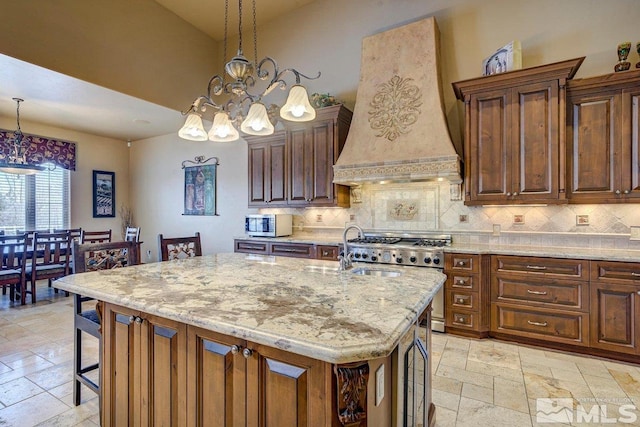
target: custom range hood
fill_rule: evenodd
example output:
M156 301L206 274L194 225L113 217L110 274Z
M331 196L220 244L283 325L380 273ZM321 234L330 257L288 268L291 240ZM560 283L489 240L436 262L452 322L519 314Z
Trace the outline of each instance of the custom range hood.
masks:
M362 44L361 72L352 122L344 147L334 167L334 184L357 185L367 183L421 181L444 179L456 184L461 182L460 158L452 143L444 113L439 71L439 31L435 19L431 17L364 38Z

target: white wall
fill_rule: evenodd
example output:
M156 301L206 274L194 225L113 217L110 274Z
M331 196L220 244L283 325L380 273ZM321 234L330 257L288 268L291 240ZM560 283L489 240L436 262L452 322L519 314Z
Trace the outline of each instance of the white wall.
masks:
M70 192L71 204L71 228L81 227L87 230L103 230L112 229L114 240L121 240L121 223L119 215L120 206L129 204L129 155L126 142L70 130L43 125L26 121L21 116L21 128L24 133L68 141L76 143L76 170L71 172L70 176L71 184ZM99 170L115 172L116 187L115 191L116 213L116 218L93 218L92 196L93 192L93 170ZM0 128L11 130L16 128L15 118L0 117Z
M176 134L132 142L131 152L131 202L135 222L141 226L142 254L143 261L154 261L158 259L157 237L160 232L166 237L178 237L192 235L196 232L200 232L204 253L233 252L233 237L244 234L244 215L248 212L247 205L248 172L247 165L247 146L244 140L228 143L196 142L186 141L179 138ZM219 216L182 216L184 205L184 172L181 168L182 161L191 160L200 155L207 157L218 156L220 164L217 169L217 211ZM147 256L151 250L151 257Z

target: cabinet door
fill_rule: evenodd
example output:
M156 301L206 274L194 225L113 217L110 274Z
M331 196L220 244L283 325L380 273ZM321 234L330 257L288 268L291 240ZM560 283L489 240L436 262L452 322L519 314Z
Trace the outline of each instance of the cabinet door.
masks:
M595 203L616 199L621 187L620 177L621 121L620 94L581 95L577 93L569 97L568 121L570 130L567 143L567 187L568 197L574 202Z
M623 105L623 111L622 118L623 122L622 135L622 152L623 166L621 171L622 175L622 184L621 188L624 198L631 199L636 199L640 198L640 88L622 90Z
M189 327L188 338L188 377L190 381L187 397L188 409L188 426L209 426L213 427L240 426L246 425L246 386L245 382L246 360L241 353L246 343L239 339L194 327Z
M623 285L611 283L595 283L591 282L591 347L632 354L640 353L639 341L640 337L640 331L637 324L640 319L640 311L638 291L638 287L631 285Z
M247 427L265 426L296 427L312 426L323 427L333 425L331 415L332 402L330 402L332 373L330 364L273 348L251 343L247 343L248 348L253 352L247 361Z
M142 318L136 319L136 325L140 330L141 342L139 358L141 362L140 372L141 412L141 425L186 425L186 394L187 390L186 381L186 328L185 324L151 315L144 314Z
M547 199L557 202L559 193L559 173L558 169L559 149L559 142L558 81L554 81L522 86L512 89L512 104L514 109L511 118L511 140L514 145L511 158L513 183L507 185L507 190L511 192L513 201L538 201Z
M103 404L102 425L109 426L117 426L138 425L140 418L140 406L134 403L141 400L139 383L140 361L139 354L140 336L137 330L135 320L140 312L105 304L102 322L104 340L103 345L102 371L104 372L102 379L101 389Z
M509 90L496 90L490 92L475 94L470 97L469 130L469 158L466 164L470 169L470 180L466 183L469 187L467 199L472 204L478 204L490 202L505 202L511 194L511 149L509 138L508 124L510 120L509 97Z
M299 128L288 130L290 167L289 165L291 183L289 187L289 205L307 205L310 200L309 189L309 182L313 179L312 175L313 159L313 149L312 140L308 136L307 128L303 127Z
M286 144L284 132L280 132L268 137L265 137L258 142L248 139L249 177L249 207L261 207L286 205L287 200L286 187L286 169L285 165L286 157Z

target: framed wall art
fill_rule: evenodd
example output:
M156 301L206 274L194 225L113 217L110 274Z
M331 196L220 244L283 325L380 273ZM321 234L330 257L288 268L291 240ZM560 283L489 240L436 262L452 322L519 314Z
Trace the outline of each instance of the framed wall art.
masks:
M217 190L216 192L217 180L216 175L218 163L218 159L214 157L205 160L203 156L197 156L194 161L188 160L182 162L182 167L185 171L184 192L184 215L217 216ZM195 166L187 166L186 163L191 163ZM213 160L213 164L205 164Z
M499 49L483 61L482 68L482 75L485 76L521 69L522 68L521 47L519 40L515 40Z
M93 218L108 217L115 217L115 173L111 172L94 170L93 173Z

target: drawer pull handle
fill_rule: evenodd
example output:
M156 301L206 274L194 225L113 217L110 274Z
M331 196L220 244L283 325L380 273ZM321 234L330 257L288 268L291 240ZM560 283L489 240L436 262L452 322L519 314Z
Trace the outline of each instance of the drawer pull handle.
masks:
M546 291L537 291L529 290L528 288L527 293L537 295L547 295L548 292Z
M528 270L529 269L540 270L545 270L548 268L544 266L527 265Z
M530 325L546 327L549 324L546 322L542 322L527 321Z
M635 277L640 277L640 273L632 272L631 271L631 275Z
M459 261L458 264L460 266L464 266L465 264L465 262L463 261Z
M459 298L458 297L457 302L460 304L464 303L464 299L463 298Z
M465 284L465 281L461 279L458 279L457 282L458 285L462 285Z

